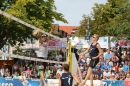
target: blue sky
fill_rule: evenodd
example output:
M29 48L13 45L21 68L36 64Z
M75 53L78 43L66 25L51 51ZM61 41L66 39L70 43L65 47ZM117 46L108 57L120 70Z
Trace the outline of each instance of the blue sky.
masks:
M78 26L81 24L79 23L82 19L83 14L90 15L92 11L92 7L94 6L94 3L104 4L108 1L106 0L55 0L55 4L57 8L57 12L59 12L63 14L65 19L70 23L68 24L66 24L62 22L56 21L54 22L57 24L61 25L74 26Z

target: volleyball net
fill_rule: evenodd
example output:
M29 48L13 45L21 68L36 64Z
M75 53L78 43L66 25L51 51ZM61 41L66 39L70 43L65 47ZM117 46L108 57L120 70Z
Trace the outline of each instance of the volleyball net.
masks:
M71 51L71 40L69 40L68 43L68 47L67 58L65 62L62 62L50 60L46 60L32 57L23 56L12 54L1 52L0 51L0 56L7 56L8 57L21 59L26 60L36 61L43 62L54 63L65 64L69 64L70 68L69 70L70 72L75 74L78 78L79 80L83 80L82 79L81 73L79 69L78 63L75 56ZM49 33L44 31L39 28L32 25L28 23L13 16L1 10L0 9L0 14L17 22L19 22L19 23L24 25L34 30L34 34L37 34L35 33L40 32L50 36L56 39L60 39L59 40L64 42L62 39Z

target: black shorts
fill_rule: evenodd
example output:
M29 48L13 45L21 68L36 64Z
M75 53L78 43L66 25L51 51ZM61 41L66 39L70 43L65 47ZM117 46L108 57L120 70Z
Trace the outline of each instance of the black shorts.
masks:
M94 60L92 59L91 58L90 65L88 65L92 68L93 68L98 64L99 60L99 58Z
M44 67L38 69L41 71L45 71L47 64L46 62L38 62L39 66L43 66ZM45 59L42 57L37 57L40 59Z

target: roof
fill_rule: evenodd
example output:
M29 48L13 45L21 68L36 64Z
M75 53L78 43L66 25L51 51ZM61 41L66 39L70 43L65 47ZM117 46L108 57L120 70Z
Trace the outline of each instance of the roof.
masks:
M62 31L69 33L67 34L71 34L71 32L73 29L77 29L79 27L77 26L59 26L59 30L64 30Z

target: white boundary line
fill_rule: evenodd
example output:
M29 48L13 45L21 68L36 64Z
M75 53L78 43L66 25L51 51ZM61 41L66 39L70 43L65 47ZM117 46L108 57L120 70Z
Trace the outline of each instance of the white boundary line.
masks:
M40 58L29 57L17 55L11 54L0 52L0 56L5 56L15 58L24 59L29 60L42 62L55 63L64 64L68 64L66 60L66 62L61 62L49 60L39 59Z
M31 28L32 29L36 30L36 29L43 33L48 35L57 39L60 39L61 40L59 37L55 36L44 31L40 29L39 28L32 25L17 18L1 10L0 9L0 14L7 17L11 19L24 25Z

